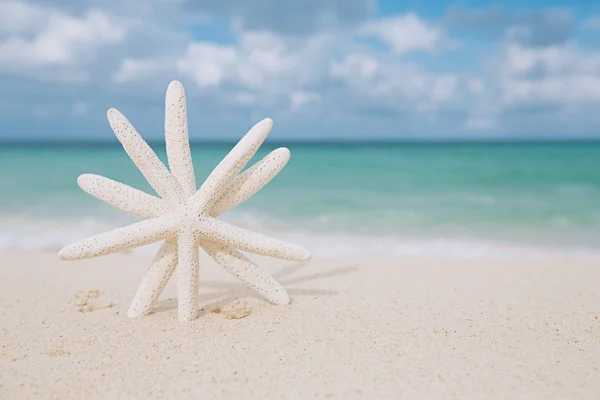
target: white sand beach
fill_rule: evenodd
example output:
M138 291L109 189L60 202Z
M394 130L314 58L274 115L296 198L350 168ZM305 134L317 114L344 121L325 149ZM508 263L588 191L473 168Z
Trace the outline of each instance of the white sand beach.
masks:
M151 399L158 398L281 399L285 398L480 399L597 399L600 391L600 258L543 258L450 260L436 259L316 259L304 265L259 259L289 291L294 301L288 307L273 306L258 298L206 257L201 256L201 316L191 323L178 323L176 305L176 279L172 279L154 313L136 320L124 315L151 256L124 253L78 262L59 261L55 253L0 253L0 399Z

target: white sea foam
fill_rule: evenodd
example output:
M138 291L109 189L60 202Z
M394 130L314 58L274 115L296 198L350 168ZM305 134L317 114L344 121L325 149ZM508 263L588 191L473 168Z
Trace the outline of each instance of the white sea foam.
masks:
M299 244L311 250L315 257L364 257L368 256L385 257L452 258L495 258L565 256L574 257L599 257L600 253L597 249L578 247L559 248L546 246L518 245L472 237L462 237L454 236L436 237L383 234L355 234L351 232L315 231L297 229L284 221L268 220L250 213L226 214L224 219L239 226ZM56 251L68 244L108 230L136 221L128 217L103 218L91 216L76 218L39 219L26 216L13 216L0 217L0 250L42 251ZM157 243L133 250L135 252L154 252L158 247Z

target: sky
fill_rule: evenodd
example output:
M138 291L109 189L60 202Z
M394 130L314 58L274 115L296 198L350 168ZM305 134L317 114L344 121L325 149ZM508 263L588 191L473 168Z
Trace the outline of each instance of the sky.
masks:
M0 141L21 140L115 140L106 120L106 109L113 107L124 113L146 139L159 141L164 135L164 94L169 81L181 80L187 93L191 140L233 140L244 134L253 124L268 116L274 120L272 140L348 140L557 139L600 138L600 3L591 0L471 1L336 0L88 0L0 0Z

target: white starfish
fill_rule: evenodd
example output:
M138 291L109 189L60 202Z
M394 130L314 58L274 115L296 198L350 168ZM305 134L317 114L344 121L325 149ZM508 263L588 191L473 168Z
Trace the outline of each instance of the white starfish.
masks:
M124 116L118 110L110 109L107 114L110 125L129 156L161 198L156 197L99 175L85 174L78 177L78 184L84 191L113 206L146 219L140 222L89 238L65 247L59 253L60 258L67 260L90 258L165 240L137 291L128 311L128 316L135 317L148 313L153 303L157 300L177 265L179 265L178 282L178 314L181 321L195 319L197 314L198 275L199 271L198 246L202 248L225 269L275 304L288 304L290 300L286 291L276 280L235 249L288 260L303 261L311 258L310 253L302 247L245 230L220 221L214 218L245 201L270 181L286 164L290 156L289 150L285 148L276 149L242 173L237 175L259 148L272 127L272 120L265 119L255 125L217 166L197 191L188 137L185 93L180 82L174 81L168 87L166 97L165 128L166 148L170 172Z

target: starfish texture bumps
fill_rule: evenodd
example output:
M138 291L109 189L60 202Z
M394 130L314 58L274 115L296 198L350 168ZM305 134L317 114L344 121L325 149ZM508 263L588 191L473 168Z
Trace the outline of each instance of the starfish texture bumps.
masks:
M311 254L302 247L242 229L216 219L217 216L245 201L277 175L289 160L290 152L285 148L279 148L271 152L253 166L240 173L264 141L272 126L271 119L264 119L254 126L225 157L197 190L189 143L185 94L182 84L173 80L166 92L165 135L169 171L126 118L118 110L110 109L107 114L110 125L128 155L160 197L156 197L121 183L99 175L83 174L78 179L79 186L89 194L115 207L141 217L143 221L110 231L64 247L59 253L60 258L67 260L90 258L145 245L153 242L164 241L134 297L127 314L131 317L138 317L148 313L178 265L178 316L180 321L194 320L197 315L197 299L199 272L198 247L202 248L222 267L274 304L288 304L290 299L285 289L272 277L242 254L239 250L294 261L304 261L311 258Z

